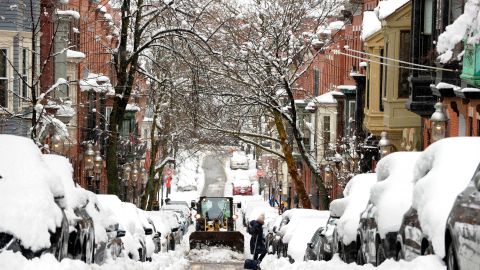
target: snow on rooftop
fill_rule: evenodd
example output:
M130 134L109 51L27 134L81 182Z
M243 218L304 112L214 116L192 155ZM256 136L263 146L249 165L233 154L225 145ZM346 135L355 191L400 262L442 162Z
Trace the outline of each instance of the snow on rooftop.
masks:
M439 140L431 145L423 151L414 169L414 179L415 183L413 195L412 207L418 211L418 217L423 231L432 242L435 253L441 257L445 257L444 242L444 235L447 218L457 195L466 188L480 162L480 137L453 137Z
M77 20L80 19L80 15L79 12L72 10L58 10L57 8L56 13L56 14L61 15L68 16L72 17Z
M364 14L363 18L362 25L361 39L364 40L368 39L371 36L380 30L381 30L381 23L374 11L365 11Z
M34 251L50 247L50 233L55 231L62 221L62 214L61 210L54 201L54 191L58 197L64 194L59 177L49 170L41 152L32 140L28 138L9 135L0 135L0 227L0 231L12 234L20 240L25 248L30 248Z
M480 37L480 0L467 0L465 4L464 13L457 18L456 18L454 22L446 27L444 32L439 35L436 47L437 51L440 55L439 58L442 63L448 62L453 56L453 50L458 43L465 39L468 44L477 44Z
M315 102L322 104L336 104L337 102L337 101L334 97L331 92L328 92L314 98Z
M114 93L114 89L112 85L111 84L109 77L105 76L101 74L89 73L86 78L80 80L79 83L81 91L93 91L101 93L106 93L110 94Z
M332 30L340 30L345 28L345 22L343 21L334 21L330 23L329 24L327 28L327 29Z
M356 85L340 85L335 88L340 89L351 90L355 90L357 89Z
M351 242L355 240L361 212L364 211L370 196L370 188L376 181L376 173L367 173L365 174L359 174L353 177L347 184L344 191L345 198L347 200L344 213L337 222L337 231L342 242L346 245L350 244Z
M140 111L140 107L136 104L129 104L131 103L127 104L126 109L126 111L132 111L136 112Z
M377 207L375 213L378 229L381 236L385 237L386 233L391 232L398 231L401 225L404 215L411 206L412 202L413 184L413 169L421 153L422 152L396 152L388 155L380 160L377 165L376 169L377 179L379 181L372 186L370 194L370 202Z
M384 1L380 1L374 11L378 16L379 19L382 20L386 18L396 11L398 9L410 1L408 0L382 0Z

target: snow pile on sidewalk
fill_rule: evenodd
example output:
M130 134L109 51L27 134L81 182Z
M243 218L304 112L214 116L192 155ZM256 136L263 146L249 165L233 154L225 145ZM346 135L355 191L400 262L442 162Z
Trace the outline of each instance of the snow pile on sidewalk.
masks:
M329 270L369 270L373 269L380 270L445 270L446 268L442 260L438 257L434 255L425 256L421 256L410 262L402 261L397 262L391 259L388 259L379 266L375 268L373 265L369 264L361 266L354 263L348 264L343 262L337 254L329 261L318 261L296 262L292 264L289 263L287 258L277 259L275 255L269 255L265 257L260 266L262 270L312 270L316 269Z
M115 261L111 260L100 266L95 264L89 265L79 260L64 259L60 262L57 261L54 256L50 254L46 254L40 257L29 260L24 257L19 253L14 253L11 251L7 251L0 253L0 269L31 270L29 269L44 270L116 270L120 269L137 270L156 270L160 269L165 270L185 270L189 269L189 262L184 258L180 252L173 252L154 254L152 256L152 262L140 262L131 260L127 258L117 258Z

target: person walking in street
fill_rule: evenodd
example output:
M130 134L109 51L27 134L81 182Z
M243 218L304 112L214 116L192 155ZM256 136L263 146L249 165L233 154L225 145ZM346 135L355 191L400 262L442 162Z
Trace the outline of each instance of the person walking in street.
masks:
M253 260L255 260L262 261L266 254L267 253L265 241L263 234L263 228L265 216L262 212L256 220L254 220L250 221L249 225L248 232L252 235L250 241L250 251L252 255L253 253Z

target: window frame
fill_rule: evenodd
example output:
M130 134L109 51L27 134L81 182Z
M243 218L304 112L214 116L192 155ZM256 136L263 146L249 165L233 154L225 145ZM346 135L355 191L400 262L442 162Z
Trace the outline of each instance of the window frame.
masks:
M5 80L5 87L6 85L4 96L4 101L0 100L0 106L7 108L9 107L9 79L8 81L9 74L8 55L9 51L8 48L0 47L0 56L4 62L4 69L5 73L3 77L1 73L0 76L0 82ZM1 60L0 63L1 65Z

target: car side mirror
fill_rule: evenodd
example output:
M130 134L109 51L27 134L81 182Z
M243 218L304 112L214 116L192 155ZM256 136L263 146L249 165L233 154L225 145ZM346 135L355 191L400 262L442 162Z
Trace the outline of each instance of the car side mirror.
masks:
M238 202L237 204L237 208L241 208L242 206L241 202Z
M115 236L120 237L124 237L126 235L126 231L122 230L117 230L117 235Z
M156 232L158 233L154 233L156 234L152 237L155 238L160 238L161 237L161 233L160 232Z
M192 200L191 203L191 208L195 209L196 207L196 201Z
M476 173L474 177L474 181L475 187L478 188L476 189L480 191L480 171Z
M313 243L309 242L307 244L308 248L313 249L314 247Z
M173 232L177 232L179 228L177 226L176 228L172 228L171 231Z
M145 235L151 235L153 232L154 231L150 228L146 228L144 229Z
M277 227L275 225L273 228L273 232L276 233L277 231Z

